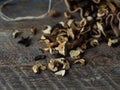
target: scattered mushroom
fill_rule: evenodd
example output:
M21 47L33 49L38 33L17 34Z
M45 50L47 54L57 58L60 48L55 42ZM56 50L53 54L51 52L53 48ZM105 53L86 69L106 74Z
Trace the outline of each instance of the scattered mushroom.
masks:
M84 27L87 23L87 21L84 17L80 22L80 27Z
M55 11L57 10L50 10L49 15L51 17L57 17L58 15L59 14Z
M39 73L41 69L42 70L46 70L46 66L45 66L40 63L33 65L32 69L34 73Z
M81 51L75 50L71 50L70 53L70 57L75 59L78 58L79 58L80 52Z
M22 33L18 30L14 30L12 34L12 37L15 38L20 34Z
M103 27L101 23L97 22L98 31L99 29L103 34L106 38L106 35L104 31Z
M67 36L70 37L71 37L74 41L75 37L73 30L71 28L67 30Z
M64 58L54 58L56 59L51 59L49 63L48 64L49 71L50 70L54 72L58 71L60 69L68 70L70 67L70 65L68 61Z
M64 12L64 17L68 19L70 19L72 17L70 13L68 12Z
M74 21L74 19L69 19L67 23L68 26L70 27Z
M80 63L81 65L85 65L86 63L85 59L77 59L79 60L75 60L74 63Z
M114 44L118 43L118 39L113 39L109 38L108 41L108 46L112 46Z
M30 30L33 35L36 35L37 31L37 28L33 27L31 27Z
M50 33L52 29L53 28L49 25L47 25L43 27L43 33L46 34L50 34Z
M96 39L94 39L90 41L90 45L93 47L98 46L99 45L99 41Z
M59 53L65 56L66 54L66 42L64 42L58 45L58 49Z
M77 48L77 50L71 50L70 53L69 53L71 58L76 59L80 58L80 54L84 52L83 51L81 48Z
M97 46L101 43L98 43L107 39L108 41L108 46L111 46L117 43L118 43L118 38L120 35L120 13L118 4L114 3L114 1L110 0L64 0L68 10L70 11L68 12L64 12L64 17L68 19L67 21L61 21L56 24L52 27L49 25L47 25L42 28L43 32L44 35L41 36L40 41L45 43L45 48L41 49L48 52L55 57L55 55L60 55L59 57L51 59L48 64L48 68L49 70L54 72L54 74L59 76L64 76L66 72L70 67L70 64L66 58L67 57L74 60L74 63L80 63L80 65L84 65L86 64L86 60L85 59L81 59L84 51L86 51L86 49L92 46L93 47ZM80 16L80 20L78 19L71 19L71 13L76 13L74 12L78 12ZM55 17L58 15L56 11L55 10L51 10L48 16ZM37 60L39 58L38 56ZM36 71L37 73L37 68Z
M56 74L54 75L61 76L63 77L64 76L66 71L65 70L61 70L54 73Z

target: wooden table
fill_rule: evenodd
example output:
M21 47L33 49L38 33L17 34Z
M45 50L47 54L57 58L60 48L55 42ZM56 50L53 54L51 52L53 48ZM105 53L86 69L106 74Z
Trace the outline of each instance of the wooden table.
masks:
M3 20L0 17L0 90L43 90L94 90L119 90L120 88L120 46L114 48L112 47L108 47L106 43L102 43L101 45L94 48L88 49L84 56L84 57L88 62L86 66L74 65L71 68L64 77L56 77L53 73L48 70L44 71L39 74L34 74L31 68L34 63L35 65L34 57L39 54L43 52L39 51L39 47L43 47L43 44L37 42L41 34L40 27L47 24L53 25L58 22L64 20L62 12L66 10L66 8L62 0L59 1L61 2L56 2L56 4L54 4L53 9L55 9L62 14L57 18L52 18L48 17L44 19L38 20L30 20L14 22L7 22ZM32 43L29 47L25 47L21 45L17 44L17 42L20 38L21 36L15 39L12 38L11 35L13 29L18 29L24 32L22 35L25 36L30 36L32 37ZM35 36L31 36L30 31L29 33L29 29L32 25L38 28L39 30L38 34ZM52 56L47 53L46 53L48 57L46 59L38 61L46 65L49 60ZM6 11L7 15L11 15L12 12L8 10L9 8ZM35 10L31 9L30 8L31 12ZM18 11L18 13L16 15L20 13ZM34 14L38 14L38 11L37 13Z

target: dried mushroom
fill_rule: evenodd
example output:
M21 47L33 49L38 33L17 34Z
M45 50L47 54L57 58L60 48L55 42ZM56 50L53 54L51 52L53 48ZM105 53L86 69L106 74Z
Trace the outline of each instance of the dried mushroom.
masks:
M84 52L81 48L77 48L76 50L71 50L70 53L69 53L71 58L76 59L80 58L80 54Z
M84 27L87 23L87 21L84 17L80 22L80 27Z
M44 34L50 34L50 33L52 29L53 28L49 25L47 25L42 28L44 29L42 29Z
M55 10L50 10L49 15L51 17L57 17L58 15L57 11Z
M65 56L66 54L66 42L64 42L58 45L58 49L59 53Z
M39 73L41 69L42 70L46 70L46 66L45 66L40 63L33 65L32 69L34 73Z
M114 44L118 43L118 39L113 39L109 38L108 41L108 46L112 46Z
M68 12L64 12L64 17L68 19L70 19L72 17L70 13Z
M75 37L73 30L71 28L67 30L67 36L70 37L71 37L74 41Z
M97 22L98 31L99 29L106 38L106 35L104 31L103 27L101 23Z
M58 68L57 63L53 62L55 61L50 61L48 64L48 69L54 72L58 71ZM55 65L56 63L56 67Z
M80 53L80 51L76 50L71 50L70 52L70 56L71 58L75 58L75 59L79 57Z
M15 38L20 34L22 33L18 30L14 30L12 34L12 37Z
M48 64L48 69L54 72L58 71L60 69L68 70L70 67L70 65L68 61L64 58L54 58L56 59L51 59L49 63Z
M60 76L64 76L66 71L65 70L61 70L56 72L55 71L55 75Z
M37 31L37 28L33 27L31 27L30 30L33 35L36 35Z
M80 63L80 65L85 65L86 64L86 60L84 59L78 59L77 61L76 59L74 63L77 64L75 63Z
M68 70L70 67L70 63L65 58L73 59L74 61L74 63L81 63L79 64L84 65L86 64L86 60L85 59L81 59L85 50L86 52L88 48L97 46L101 43L98 43L104 41L108 40L108 46L111 46L117 43L119 43L118 42L120 35L120 7L118 3L115 3L118 1L106 0L64 0L65 3L69 12L64 12L64 17L68 19L67 21L61 21L56 24L52 27L48 25L43 28L43 34L45 35L42 35L40 41L45 43L45 48L42 49L45 51L47 51L55 57L59 54L59 58L51 59L48 64L48 69L56 73L54 74L57 75L64 76L65 74L65 70ZM77 13L75 12L79 13L79 15L80 19L77 18L71 19L71 13ZM54 16L56 16L56 12L55 10L51 10L49 15L53 17Z
M90 41L90 45L93 47L98 46L99 45L99 41L96 39L94 39Z

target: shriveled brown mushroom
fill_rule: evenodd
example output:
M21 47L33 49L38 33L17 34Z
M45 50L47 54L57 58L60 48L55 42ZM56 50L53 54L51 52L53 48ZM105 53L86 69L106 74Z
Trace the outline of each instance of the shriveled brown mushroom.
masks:
M81 48L77 48L76 50L71 50L70 53L69 53L71 58L76 59L80 58L80 54L84 52L83 51Z
M94 39L90 41L90 45L93 47L98 46L99 45L99 41L96 39Z
M76 59L74 63L77 64L75 63L80 63L80 65L85 65L86 64L86 60L84 59L78 59L77 61Z
M85 50L91 46L94 47L100 44L99 42L103 41L107 39L108 39L108 46L111 46L117 43L118 43L118 38L120 35L120 13L118 4L111 0L68 0L64 0L66 5L69 12L69 14L66 12L65 11L64 15L68 20L66 21L61 21L56 24L52 27L47 26L43 31L44 36L41 36L41 37L40 41L45 42L45 48L42 48L46 51L48 51L55 57L56 53L58 56L59 54L61 58L59 58L51 59L48 65L49 70L53 71L57 75L59 75L64 76L65 72L65 70L67 70L71 67L67 59L61 57L68 57L75 60L74 63L81 63L79 64L84 65L86 64L86 60L85 59L81 59L81 56L84 51L82 50ZM76 18L72 19L69 19L71 17L70 14L77 12L78 12L80 16L80 19ZM117 40L116 38L117 36Z
M41 69L42 70L46 70L46 66L45 66L40 63L33 65L32 69L34 73L39 73Z
M31 27L30 30L33 35L36 35L37 31L37 28L33 27Z
M73 16L68 12L64 12L64 17L68 19L69 19Z
M113 39L109 38L108 41L108 46L112 46L114 44L118 43L118 39Z
M64 42L58 45L58 49L59 53L65 56L67 52L66 51L66 42Z
M83 19L80 21L80 27L84 27L87 23L87 20L85 18L81 18Z
M75 37L73 30L71 28L67 30L67 36L73 39L74 41Z
M70 67L70 65L68 61L64 58L54 58L56 59L51 59L49 63L48 64L48 69L54 72L58 71L60 69L68 70Z
M44 29L42 29L44 34L50 34L52 29L53 28L49 25L47 25L42 28Z
M57 17L58 16L58 12L55 10L50 10L49 15L51 17Z

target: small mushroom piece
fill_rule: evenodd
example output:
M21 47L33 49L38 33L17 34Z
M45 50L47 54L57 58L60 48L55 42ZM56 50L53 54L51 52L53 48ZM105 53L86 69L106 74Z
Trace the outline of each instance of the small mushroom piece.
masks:
M54 64L57 64L53 61L55 60L50 60L50 62L48 64L48 69L54 72L58 71L58 67Z
M66 35L66 33L61 33L60 35L59 33L56 39L56 41L60 44L64 42L67 42L68 40L68 38L62 35Z
M40 39L43 40L47 39L46 38L43 34Z
M84 16L87 17L88 17L90 13L89 13L88 9L87 12L86 10Z
M72 29L71 28L67 30L67 36L73 39L74 41L75 37L75 36Z
M95 29L92 31L93 33L91 36L94 38L100 38L101 36L101 31L97 29Z
M41 39L38 41L43 42L47 44L51 43L50 42L50 40L46 39Z
M83 48L78 47L75 49L81 52L79 53L81 53L85 52L81 49Z
M78 50L71 50L69 53L71 58L77 59L78 57L79 59L80 51Z
M81 49L84 49L82 50L87 49L87 47L86 43L84 43L81 45Z
M99 22L95 23L97 24L98 29L98 31L99 29L106 38L106 35L103 28L102 24Z
M101 10L98 10L97 16L99 17L97 18L100 18L104 16L105 14L105 12Z
M61 76L63 77L64 76L66 71L65 70L61 70L54 73L56 74L54 75Z
M73 63L77 64L75 63L80 63L81 65L85 65L86 64L86 60L84 59L80 59L78 60L74 60L76 61Z
M42 29L44 34L50 34L52 29L53 28L49 25L45 26L44 25L43 29Z
M54 48L50 48L49 51L51 55L55 55L59 53L58 50L59 49Z
M70 28L71 26L74 21L74 19L69 19L67 23L67 24Z
M109 38L108 41L108 46L112 46L114 44L118 43L118 39L113 39Z
M64 59L61 59L61 62L63 65L62 69L68 70L70 67L70 65L68 61Z
M64 17L68 19L70 19L72 17L70 13L68 12L64 12Z
M45 45L48 47L53 47L58 46L58 42L51 42Z
M30 30L33 35L36 35L37 31L37 28L33 27L31 27Z
M51 17L57 17L58 15L59 14L55 11L57 10L50 10L49 15Z
M65 22L62 21L58 23L60 24L64 27L65 26Z
M84 27L87 23L87 20L85 18L81 18L83 19L80 21L80 27Z
M14 30L12 34L12 37L15 38L20 34L22 33L18 30Z
M90 45L93 47L98 46L99 45L99 41L96 39L94 39L90 41Z
M56 59L51 59L48 65L49 70L50 70L54 72L58 71L60 69L68 70L70 67L70 65L68 61L64 58L54 58Z
M60 43L58 46L58 48L59 54L60 54L65 56L67 52L66 51L66 42L62 42L64 43Z
M45 42L44 43L48 44L49 43L51 42L47 39L43 41Z
M33 65L32 69L34 73L39 73L41 69L42 70L46 70L46 66L45 66L40 63Z
M43 71L47 69L45 65L44 67L43 64L40 69Z

